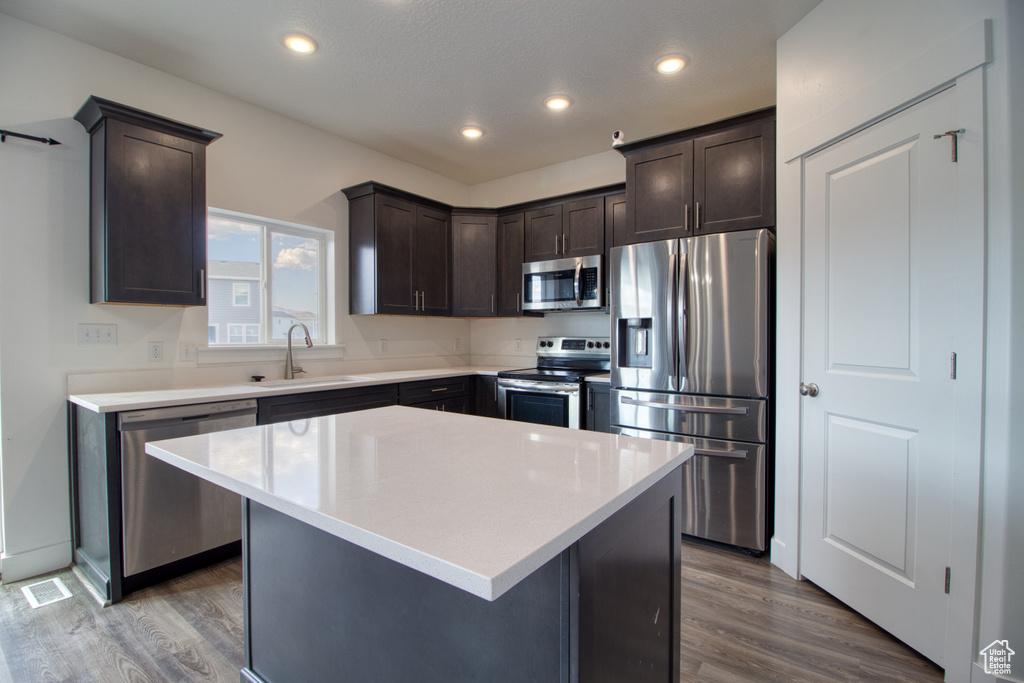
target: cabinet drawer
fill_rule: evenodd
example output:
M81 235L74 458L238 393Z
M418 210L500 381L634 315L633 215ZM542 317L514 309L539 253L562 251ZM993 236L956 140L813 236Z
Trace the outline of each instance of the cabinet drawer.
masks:
M412 405L420 403L438 401L444 399L461 396L471 395L471 383L474 378L470 376L456 377L403 383L399 385L399 405Z

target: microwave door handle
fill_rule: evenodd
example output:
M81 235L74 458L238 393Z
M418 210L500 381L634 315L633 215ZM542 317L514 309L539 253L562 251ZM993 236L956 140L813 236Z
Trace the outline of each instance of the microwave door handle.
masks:
M582 260L578 260L577 262L574 279L574 294L577 308L578 307L582 306L582 295L581 278Z

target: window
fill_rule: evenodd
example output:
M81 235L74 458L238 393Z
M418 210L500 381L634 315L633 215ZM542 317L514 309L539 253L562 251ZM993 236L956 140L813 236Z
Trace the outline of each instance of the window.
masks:
M260 325L256 324L228 324L228 344L256 344L260 343Z
M249 282L235 282L232 284L233 288L233 307L246 307L250 306L250 296L251 286Z
M327 264L332 262L333 234L321 229L280 222L211 208L208 212L208 269L207 306L211 345L283 344L289 328L298 322L306 325L315 343L326 344L329 336L327 306L330 277Z

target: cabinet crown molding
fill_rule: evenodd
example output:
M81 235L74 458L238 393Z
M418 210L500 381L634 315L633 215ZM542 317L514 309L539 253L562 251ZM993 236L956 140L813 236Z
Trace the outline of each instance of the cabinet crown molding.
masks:
M142 110L134 108L92 95L88 99L73 117L91 134L103 120L109 118L187 139L200 144L207 145L220 138L222 134L173 120Z

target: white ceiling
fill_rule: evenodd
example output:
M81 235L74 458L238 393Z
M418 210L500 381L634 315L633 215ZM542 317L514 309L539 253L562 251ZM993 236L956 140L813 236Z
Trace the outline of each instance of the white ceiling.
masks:
M0 0L1 12L265 108L471 185L607 150L617 128L633 141L698 125L775 103L775 41L821 0ZM285 51L281 38L294 30L316 38L321 49L306 58ZM689 65L675 76L662 76L653 69L656 60L667 53L683 56ZM574 106L558 115L543 108L543 100L554 93L570 96ZM476 141L463 140L458 131L470 123L482 127L486 136Z

